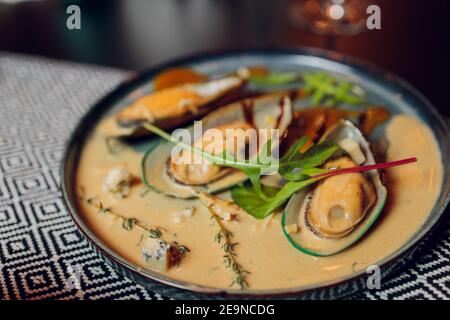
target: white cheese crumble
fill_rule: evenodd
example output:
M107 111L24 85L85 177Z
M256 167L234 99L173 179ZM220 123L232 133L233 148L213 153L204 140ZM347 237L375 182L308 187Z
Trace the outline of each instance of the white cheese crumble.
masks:
M125 197L128 195L130 187L133 177L131 173L124 169L114 168L108 172L104 179L103 184L103 191L111 193L121 198Z
M180 211L174 212L172 215L172 221L177 224L180 223L186 218L192 217L195 212L195 207L188 207Z

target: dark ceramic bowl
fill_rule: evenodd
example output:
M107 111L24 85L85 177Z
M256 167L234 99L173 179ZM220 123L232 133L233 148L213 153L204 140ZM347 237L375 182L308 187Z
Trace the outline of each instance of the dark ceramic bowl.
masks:
M67 145L61 168L62 193L69 212L79 229L102 258L114 268L130 279L152 290L173 298L194 299L249 298L326 299L343 297L365 288L366 276L364 270L344 278L340 278L310 286L278 290L252 290L240 291L212 288L174 280L151 271L142 269L126 260L106 246L87 226L78 210L74 187L75 183L74 179L81 151L87 138L102 117L116 111L128 103L129 93L137 91L142 94L152 90L151 79L157 74L168 67L188 66L206 74L223 74L234 71L241 66L265 65L274 70L308 70L312 71L323 70L339 74L363 86L372 102L389 107L392 113L406 113L418 117L432 129L440 148L444 173L442 190L427 220L417 232L399 249L394 253L377 262L385 276L400 268L410 261L428 235L439 222L449 200L450 176L449 166L450 148L448 127L436 110L426 98L405 81L374 66L336 53L313 49L276 49L212 52L178 60L150 69L131 78L95 104L81 120L72 135Z

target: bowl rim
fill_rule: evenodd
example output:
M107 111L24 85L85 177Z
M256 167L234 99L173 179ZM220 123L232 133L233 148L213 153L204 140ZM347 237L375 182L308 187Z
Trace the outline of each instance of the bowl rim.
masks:
M254 290L239 290L210 287L173 279L156 272L139 267L126 260L107 246L94 234L83 220L76 205L72 200L69 189L75 187L67 185L67 173L72 150L84 144L88 134L82 132L85 126L109 110L113 101L118 97L122 97L131 86L138 85L167 68L208 61L229 56L248 55L291 55L312 56L342 64L363 73L367 76L380 80L402 90L422 105L437 122L438 130L444 131L447 137L447 141L441 141L441 151L450 155L449 128L437 110L427 98L410 84L401 78L383 69L363 60L339 53L322 49L307 47L277 47L245 48L206 51L172 60L133 74L91 106L78 122L66 142L60 168L60 187L63 197L64 204L72 220L90 244L94 246L103 256L124 268L129 272L139 275L149 281L153 281L175 288L206 296L213 295L218 295L229 298L278 298L301 295L335 287L352 282L361 281L368 276L364 269L345 277L304 286L278 289ZM377 264L382 271L383 277L388 271L388 267L399 261L416 247L436 228L443 217L446 207L450 200L450 183L443 180L442 190L429 216L420 229L404 244L396 251L382 259ZM444 173L449 171L449 164L442 163ZM80 156L76 156L76 166Z

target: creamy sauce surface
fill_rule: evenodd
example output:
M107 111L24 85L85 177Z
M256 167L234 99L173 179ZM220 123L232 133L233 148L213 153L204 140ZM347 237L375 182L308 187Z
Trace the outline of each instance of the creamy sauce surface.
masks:
M317 258L299 252L288 243L282 232L279 213L270 216L264 220L257 220L249 215L239 215L238 222L224 222L225 226L235 234L233 240L239 243L236 249L237 259L244 268L252 273L248 277L249 289L279 289L310 285L347 276L378 262L405 244L423 224L432 209L440 191L442 182L442 163L438 145L430 129L418 120L407 115L399 115L392 118L387 126L385 135L388 142L387 161L416 156L419 162L409 165L388 169L386 176L388 192L388 201L384 211L369 233L352 247L334 256ZM171 278L213 287L229 288L232 276L223 263L223 252L213 238L218 231L217 226L211 224L210 214L198 200L185 200L170 198L150 190L142 197L144 186L141 182L133 186L128 197L120 199L102 190L103 178L112 168L123 168L140 178L140 164L143 154L126 147L116 154L110 154L106 146L101 124L84 147L77 172L76 185L79 196L95 197L105 206L126 217L135 218L151 226L161 228L171 239L189 247L191 251L178 267L171 268L163 274ZM80 200L79 205L82 216L90 228L107 246L134 264L145 267L140 254L142 231L137 228L128 231L123 228L121 220L98 212L96 208ZM177 221L173 216L187 207L196 207L193 216ZM223 192L219 197L229 199L229 192Z

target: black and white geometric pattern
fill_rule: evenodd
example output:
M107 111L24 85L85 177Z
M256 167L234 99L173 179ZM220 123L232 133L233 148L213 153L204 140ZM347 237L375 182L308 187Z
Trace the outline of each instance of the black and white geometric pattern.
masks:
M162 295L150 291L119 275L101 260L79 233L64 208L59 188L59 165L64 143L78 120L95 101L111 90L127 76L127 72L118 70L0 52L0 299L163 299ZM434 237L414 264L400 274L383 283L381 290L361 292L351 298L360 299L450 299L450 245L448 224L433 236Z

